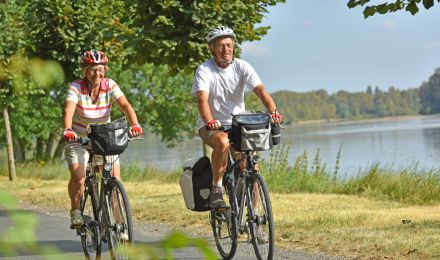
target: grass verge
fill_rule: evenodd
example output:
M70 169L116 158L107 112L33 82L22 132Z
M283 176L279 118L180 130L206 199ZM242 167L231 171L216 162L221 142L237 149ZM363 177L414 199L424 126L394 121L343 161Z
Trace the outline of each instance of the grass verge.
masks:
M420 206L390 201L379 200L350 195L297 193L291 194L271 192L276 225L276 243L278 247L300 249L312 252L322 252L328 255L352 257L358 259L380 259L384 258L399 259L426 259L440 257L440 214L437 206ZM146 221L169 224L178 229L188 229L199 232L210 233L208 213L198 213L190 211L185 208L180 189L177 183L169 183L159 180L149 180L147 181L126 181L125 185L129 195L134 218L140 221ZM18 178L16 182L10 183L5 176L0 176L0 188L9 191L19 200L42 206L55 207L65 209L67 214L69 207L69 201L66 189L67 182L63 180L49 180L22 178Z

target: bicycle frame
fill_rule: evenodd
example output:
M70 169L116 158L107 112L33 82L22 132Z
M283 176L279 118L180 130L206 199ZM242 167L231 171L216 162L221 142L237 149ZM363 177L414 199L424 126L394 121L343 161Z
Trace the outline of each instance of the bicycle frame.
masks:
M230 154L229 157L229 162L224 177L225 185L228 185L229 190L232 195L229 196L230 201L229 202L232 208L232 214L236 216L238 221L238 230L240 234L244 233L246 230L246 222L243 217L244 215L245 203L250 203L250 199L251 194L250 187L253 174L255 174L255 166L258 162L259 158L250 151L246 151L241 159L235 161ZM235 182L234 170L238 167L239 169L239 177L238 181L241 181L241 183ZM237 185L242 185L241 194L237 194L235 193ZM241 170L240 166L240 162L244 160L246 161L246 166L244 170ZM247 217L252 217L254 212L250 212L252 215ZM251 209L253 207L248 207Z

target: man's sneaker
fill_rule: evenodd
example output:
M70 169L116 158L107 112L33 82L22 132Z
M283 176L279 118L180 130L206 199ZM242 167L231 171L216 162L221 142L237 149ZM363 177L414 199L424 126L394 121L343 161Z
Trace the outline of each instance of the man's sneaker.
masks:
M223 191L222 187L213 187L210 194L210 207L214 209L217 208L221 207L225 207L225 204L223 198Z
M79 209L75 209L70 211L71 222L71 226L72 228L76 228L80 227L84 225L84 221L80 210Z

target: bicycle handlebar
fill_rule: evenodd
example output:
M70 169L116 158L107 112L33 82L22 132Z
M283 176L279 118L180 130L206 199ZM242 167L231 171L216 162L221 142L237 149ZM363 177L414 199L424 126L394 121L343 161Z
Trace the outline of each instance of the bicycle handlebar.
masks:
M213 130L209 129L208 126L205 126L205 129L208 131L223 131L225 132L230 131L231 127L232 129L232 125L221 125L219 129Z
M83 146L87 145L91 143L91 138L87 137L78 137L80 138L76 138L73 142L75 142L81 144ZM142 140L145 138L141 137L130 137L129 135L128 140L128 141L137 140Z

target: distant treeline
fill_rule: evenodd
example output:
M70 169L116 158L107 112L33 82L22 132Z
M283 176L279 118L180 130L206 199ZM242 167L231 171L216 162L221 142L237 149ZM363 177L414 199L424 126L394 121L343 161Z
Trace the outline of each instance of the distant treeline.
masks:
M418 88L403 90L399 90L394 87L389 87L387 91L383 91L378 87L373 88L369 85L364 92L355 92L339 91L331 95L325 90L312 91L304 93L300 93L289 91L279 91L272 94L278 106L278 109L285 115L286 123L308 120L337 119L358 119L379 117L409 115L430 114L440 113L440 67L431 77ZM255 108L255 100L248 95L247 102L252 108Z

